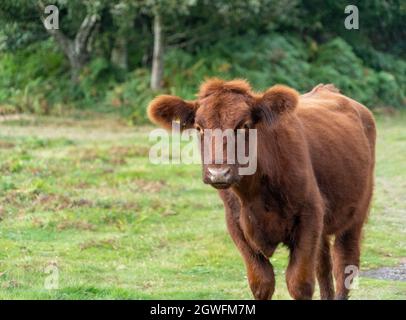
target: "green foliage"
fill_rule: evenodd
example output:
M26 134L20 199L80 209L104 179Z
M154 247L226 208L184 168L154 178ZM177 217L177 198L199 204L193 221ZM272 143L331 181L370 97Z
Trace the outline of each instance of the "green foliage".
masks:
M399 70L382 64L378 70L367 67L364 63L354 52L351 46L341 38L336 38L320 46L313 42L305 43L296 37L277 34L258 37L250 36L226 39L222 42L201 51L195 55L189 54L175 49L167 54L166 69L166 79L169 92L188 98L193 98L196 88L205 77L217 76L229 79L239 77L248 79L256 89L265 89L274 83L283 83L305 92L319 83L333 83L346 94L372 108L382 106L400 107L404 105L404 85L403 60L392 60L399 62Z
M141 124L146 122L146 117L145 113L146 107L149 102L157 93L149 88L149 72L145 69L138 69L128 75L128 80L122 83L118 83L109 90L104 101L104 105L109 109L113 108L123 115L130 119L131 122L135 124Z
M206 0L146 0L134 2L129 0L68 1L60 0L55 2L60 10L60 26L66 37L74 38L87 12L97 13L100 22L90 44L91 57L82 68L78 83L72 83L69 76L71 65L56 41L49 36L40 22L37 1L2 1L0 8L0 69L0 114L19 112L43 114L60 114L75 108L118 113L137 125L146 122L145 109L149 101L158 93L149 89L151 54L153 43L151 29L154 12L158 9L163 17L165 45L164 93L176 94L189 99L194 99L197 88L204 79L213 76L229 79L239 77L248 79L256 90L263 90L276 83L287 84L304 93L319 83L334 83L344 93L372 108L381 106L400 107L405 106L406 78L406 63L403 49L405 45L403 24L406 7L397 0L380 1L374 0L369 4L355 3L362 13L360 30L347 31L343 26L345 1L259 0L230 0L213 2ZM118 68L112 58L112 51L119 43L128 60L128 70Z
M63 76L61 76L61 67L63 67L64 61L63 56L53 48L51 41L44 41L32 45L24 49L19 50L14 53L0 53L0 73L3 75L0 78L0 105L12 105L15 112L21 112L48 113L55 104L59 103L61 98L59 94L65 84Z
M379 69L387 71L377 71L366 66L360 58L356 56L351 46L340 38L337 38L321 46L317 52L309 77L317 82L326 83L332 82L346 94L372 108L380 106L390 106L399 107L404 105L404 91L402 91L402 85L401 74L398 79L390 72L399 73L393 69L388 69L383 66Z
M389 54L382 53L378 51L356 51L341 38L336 38L324 44L318 45L313 41L305 42L294 36L275 33L256 37L252 34L236 37L231 37L194 53L175 48L167 51L165 58L165 92L181 96L188 99L193 99L199 85L205 78L215 76L230 79L238 77L248 79L256 90L263 90L276 83L282 83L293 87L302 92L306 92L319 83L334 83L344 93L372 108L382 106L400 107L404 105L406 62ZM69 79L67 65L61 53L53 46L52 41L45 41L30 46L13 54L4 52L0 56L0 71L2 75L0 82L0 112L30 112L42 114L58 114L70 109L72 105L81 108L118 113L126 117L136 124L146 123L145 110L148 103L157 93L149 89L149 69L139 68L127 73L112 66L109 60L101 57L93 59L82 71L79 84L72 84Z

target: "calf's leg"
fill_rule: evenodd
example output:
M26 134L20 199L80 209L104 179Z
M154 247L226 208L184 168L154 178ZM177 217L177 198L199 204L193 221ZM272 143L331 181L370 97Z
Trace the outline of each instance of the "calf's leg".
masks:
M234 213L228 208L226 208L226 221L229 232L234 242L238 248L244 260L246 266L248 281L252 292L255 299L260 300L264 300L271 299L275 288L275 278L273 268L268 259L260 253L254 251L248 244L240 227L238 219L238 213L234 212Z
M318 258L316 274L319 285L320 291L320 298L323 300L329 300L334 298L334 287L332 271L332 263L330 249L330 241L329 236L323 235L321 239Z
M275 286L275 278L273 268L271 264L268 259L261 255L255 254L257 255L249 256L243 255L247 270L247 275L250 287L252 292L255 299L260 300L266 300L271 299L274 292Z
M337 235L334 244L333 250L334 270L334 274L336 282L336 292L335 299L348 299L351 283L352 285L352 279L358 274L360 259L360 251L361 229L359 226L355 226Z
M320 220L321 214L315 212L312 214L303 214L303 217L307 217L305 221L301 221L297 227L292 243L290 246L290 257L288 267L286 271L286 279L288 290L292 298L300 300L311 299L314 293L315 277L321 231L322 225Z
M315 278L315 270L316 258L314 254L306 257L306 253L295 247L291 252L289 263L286 272L286 279L288 290L292 298L298 300L311 300L314 292Z

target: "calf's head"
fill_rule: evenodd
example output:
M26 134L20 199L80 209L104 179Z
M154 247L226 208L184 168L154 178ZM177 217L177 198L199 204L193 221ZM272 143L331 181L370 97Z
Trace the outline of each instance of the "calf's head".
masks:
M238 80L226 81L218 79L210 79L202 84L195 100L187 101L175 96L163 95L156 97L150 104L148 108L148 115L151 121L167 129L172 129L172 121L179 121L182 130L195 128L200 136L200 146L203 162L203 181L219 189L223 189L239 183L244 176L240 169L248 164L241 162L241 152L250 159L256 159L256 155L246 154L251 150L257 152L257 148L250 149L251 140L249 135L257 137L256 130L264 130L275 125L284 114L292 112L296 106L298 99L298 93L289 87L278 85L274 86L262 93L253 93L250 86L245 80ZM264 139L263 135L258 135L258 139ZM262 142L258 141L258 145Z

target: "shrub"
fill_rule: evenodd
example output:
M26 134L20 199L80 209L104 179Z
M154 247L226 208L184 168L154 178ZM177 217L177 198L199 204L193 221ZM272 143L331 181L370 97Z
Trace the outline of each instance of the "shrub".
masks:
M259 35L251 34L229 37L210 46L190 52L177 48L169 49L165 56L164 92L181 96L187 99L194 99L197 88L205 78L216 76L228 79L237 78L245 78L250 81L255 89L262 90L276 83L282 83L293 87L302 92L306 92L319 83L334 83L342 92L370 107L387 106L404 107L406 87L406 62L392 55L377 51L370 47L357 47L356 50L341 38L335 38L319 46L312 38L305 41L295 36L275 33ZM13 53L0 53L0 113L26 112L42 114L60 114L73 108L88 109L104 112L116 112L138 124L146 122L145 110L149 101L158 93L149 89L150 73L148 69L138 67L130 72L116 69L106 58L94 58L82 71L79 84L71 84L66 58L55 48L51 40L36 43Z

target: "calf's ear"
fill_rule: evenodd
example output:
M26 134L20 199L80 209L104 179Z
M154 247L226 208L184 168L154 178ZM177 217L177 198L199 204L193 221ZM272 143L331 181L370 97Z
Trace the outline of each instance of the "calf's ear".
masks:
M149 119L154 123L166 129L172 129L172 121L179 121L182 130L185 129L192 128L194 123L195 114L198 107L197 102L191 101L186 101L180 98L175 96L165 95L160 95L151 101L148 107L147 112Z
M275 85L264 92L262 96L259 96L256 110L258 114L258 117L264 117L268 120L271 121L275 119L279 116L292 111L297 107L299 97L299 93L295 90L289 87L282 85Z

